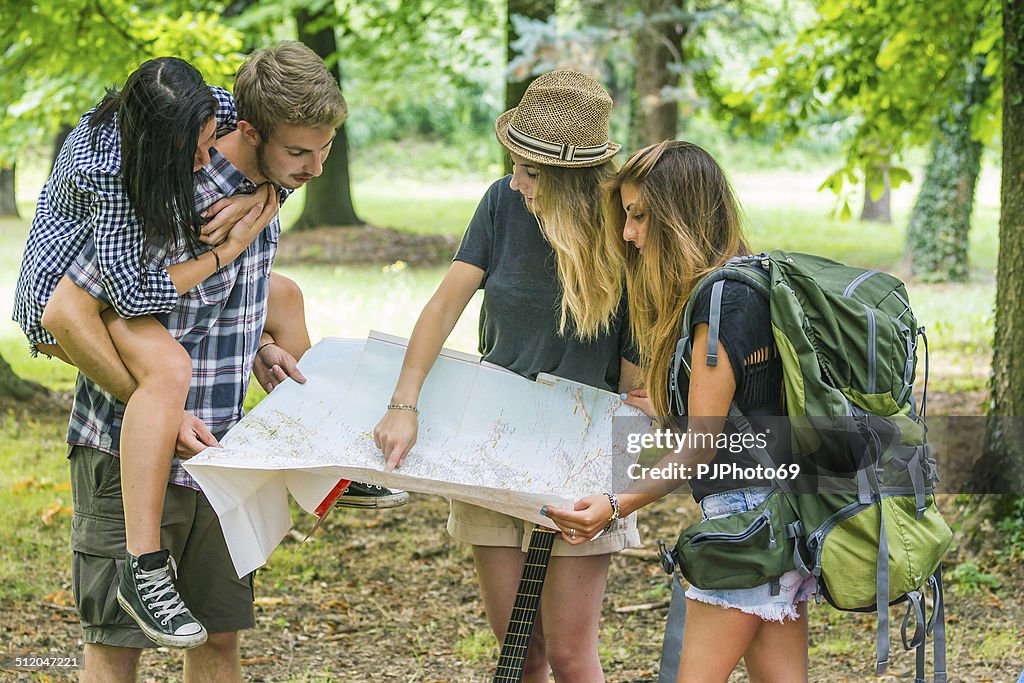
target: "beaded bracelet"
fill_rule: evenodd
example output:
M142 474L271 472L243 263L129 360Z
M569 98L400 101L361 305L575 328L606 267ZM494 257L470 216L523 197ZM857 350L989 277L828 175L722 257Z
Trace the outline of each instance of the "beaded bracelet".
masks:
M605 492L606 495L612 508L612 514L609 519L606 529L612 525L619 519L620 511L620 506L619 501L616 495L611 493Z

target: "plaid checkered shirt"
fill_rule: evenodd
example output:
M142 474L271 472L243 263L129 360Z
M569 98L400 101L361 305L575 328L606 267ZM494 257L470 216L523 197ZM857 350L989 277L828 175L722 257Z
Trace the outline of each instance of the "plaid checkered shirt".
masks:
M40 194L23 258L16 291L13 317L29 339L31 354L36 355L36 344L56 344L55 339L39 324L43 310L59 281L89 241L93 241L105 298L123 318L170 311L177 305L177 292L163 265L158 263L150 270L140 270L144 239L141 225L124 189L121 177L120 137L115 120L96 129L88 125L95 110L89 110L68 137L55 162L54 168ZM235 129L236 113L232 96L224 89L210 86L218 105L216 115L218 136ZM91 144L93 132L97 135L96 144Z
M266 317L270 273L280 234L280 225L276 217L238 258L182 296L176 297L171 311L155 312L154 316L189 353L193 362L192 381L185 408L201 419L219 439L243 416L243 404ZM80 374L78 378L67 440L70 445L86 445L117 455L124 404ZM197 174L195 198L197 211L201 212L223 197L254 191L256 186L214 148L210 164ZM67 272L69 278L94 297L104 299L104 280L95 252L89 242ZM180 263L192 257L192 253L182 246L168 254L150 253L149 265ZM175 457L169 482L195 489L199 488Z

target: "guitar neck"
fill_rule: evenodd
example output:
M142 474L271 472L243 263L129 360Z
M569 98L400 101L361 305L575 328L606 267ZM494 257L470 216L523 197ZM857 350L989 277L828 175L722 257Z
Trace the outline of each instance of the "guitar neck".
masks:
M505 638L492 683L509 683L522 681L523 668L549 562L556 531L536 525L531 534L530 545Z

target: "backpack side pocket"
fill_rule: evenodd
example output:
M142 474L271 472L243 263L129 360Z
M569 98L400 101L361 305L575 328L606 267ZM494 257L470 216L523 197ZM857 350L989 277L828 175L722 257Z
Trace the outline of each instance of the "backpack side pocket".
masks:
M760 504L752 510L701 521L689 527L680 535L676 547L682 573L692 585L705 590L746 589L773 582L785 573L795 568L793 560L794 538L787 538L786 527L798 519L782 492L776 489Z

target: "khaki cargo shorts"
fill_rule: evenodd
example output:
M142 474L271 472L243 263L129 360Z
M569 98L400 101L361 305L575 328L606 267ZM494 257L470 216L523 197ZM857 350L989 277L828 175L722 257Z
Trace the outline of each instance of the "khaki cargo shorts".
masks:
M125 532L118 458L90 447L74 446L69 455L74 510L71 535L73 592L83 631L83 642L130 648L156 647L121 608L116 599L117 586L126 551ZM252 574L240 579L236 575L216 514L202 492L177 485L167 485L160 542L171 552L177 565L177 589L194 616L212 633L237 631L255 626Z
M524 553L529 550L530 532L534 525L529 522L495 511L453 499L450 504L450 513L447 524L447 532L457 540L474 545L505 547L520 547ZM573 546L557 536L552 549L552 557L577 557L609 554L628 548L640 547L641 543L634 514L616 522L612 527L595 540Z

